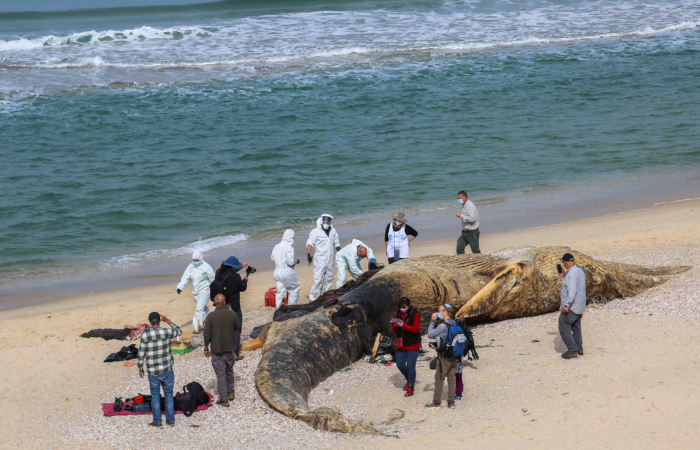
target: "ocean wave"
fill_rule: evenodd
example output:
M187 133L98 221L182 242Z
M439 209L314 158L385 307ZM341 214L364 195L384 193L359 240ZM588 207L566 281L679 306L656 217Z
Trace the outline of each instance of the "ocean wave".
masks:
M101 263L100 269L127 268L137 266L145 263L157 261L190 254L196 249L203 253L206 260L206 252L222 247L230 246L247 240L249 236L245 234L238 234L226 236L216 237L197 241L175 249L162 249L114 257Z

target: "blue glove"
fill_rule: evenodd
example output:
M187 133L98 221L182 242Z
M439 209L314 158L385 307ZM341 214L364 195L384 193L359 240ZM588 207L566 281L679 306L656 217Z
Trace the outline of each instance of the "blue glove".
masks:
M371 258L370 261L370 262L374 264L376 263L376 259L375 258Z

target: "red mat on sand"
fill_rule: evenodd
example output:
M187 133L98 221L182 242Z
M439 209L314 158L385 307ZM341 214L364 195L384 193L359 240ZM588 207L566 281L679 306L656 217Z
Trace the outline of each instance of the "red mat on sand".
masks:
M102 406L104 416L131 415L142 415L146 414L151 415L153 414L150 412L133 412L124 410L117 412L114 411L114 403L103 403ZM206 394L209 396L209 403L205 405L201 405L194 411L196 412L206 410L211 406L213 400L213 396L209 393ZM134 402L124 402L124 407L128 404L132 404ZM175 410L175 414L183 414L183 412ZM165 414L165 410L161 410L161 414Z

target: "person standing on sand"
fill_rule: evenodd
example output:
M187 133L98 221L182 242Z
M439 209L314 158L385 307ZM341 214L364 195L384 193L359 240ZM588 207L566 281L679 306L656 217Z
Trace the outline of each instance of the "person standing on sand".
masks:
M569 359L584 355L582 337L581 320L586 308L586 279L585 272L575 264L574 256L569 253L565 253L561 260L566 270L566 274L559 273L564 279L561 289L561 306L558 326L561 337L567 347L567 351L562 354L562 358Z
M388 224L385 231L385 245L389 264L399 261L410 257L410 242L417 237L418 232L407 224L404 212L400 212L393 217L393 223Z
M309 296L309 302L313 302L318 297L329 289L332 283L335 258L335 252L340 250L340 246L338 234L332 224L333 215L323 214L317 221L317 227L312 230L307 241L307 258L309 265L313 262L314 266L313 273L314 273L313 284ZM315 248L315 255L311 255L312 248Z
M297 304L300 287L294 268L298 261L294 257L294 250L293 245L295 234L292 229L287 229L284 233L282 241L274 247L271 255L271 259L275 264L276 267L273 273L273 278L276 283L276 308L280 308L285 297L289 293L288 305L293 305Z
M219 397L217 404L225 407L229 407L229 401L235 400L233 367L235 362L236 355L234 351L236 347L236 332L240 332L241 326L236 313L226 307L226 300L224 294L218 294L214 299L215 310L207 316L204 328L204 356L212 359L212 365L216 374ZM211 352L209 347L211 343Z
M410 299L403 297L399 301L399 309L394 317L391 321L391 328L397 339L395 340L396 350L396 363L397 367L407 381L403 389L406 397L414 396L414 391L416 375L416 364L421 345L420 326L420 314L416 309L411 307Z
M204 324L206 317L209 312L207 305L210 297L210 290L209 286L214 279L214 272L211 266L204 261L202 253L198 250L195 250L192 255L192 262L185 271L178 286L176 291L179 296L191 280L192 284L192 293L195 304L195 312L193 318L193 330L196 335L200 332Z
M441 401L444 381L447 377L448 389L448 409L455 409L455 402L456 378L455 373L458 359L438 353L438 358L435 375L435 383L433 401L424 407L428 409L437 409L441 408ZM430 339L437 338L437 348L440 349L443 343L447 341L450 326L456 325L455 321L451 319L452 307L448 304L439 305L438 311L432 315L427 334ZM436 326L435 324L437 320L442 320L442 323Z
M460 191L457 195L458 201L462 206L462 213L456 213L456 218L461 218L462 224L462 232L457 242L457 254L465 254L465 249L468 244L470 246L472 253L478 254L481 253L479 246L479 239L480 233L479 228L480 222L478 212L476 206L468 198L466 191Z
M216 272L216 278L224 280L224 288L226 303L226 307L236 313L238 317L240 326L242 327L243 319L243 315L240 304L240 293L247 290L248 276L241 277L238 272L245 267L253 267L248 263L241 263L235 256L231 256L223 261L221 266ZM240 329L236 332L236 346L235 350L236 356L236 360L240 360L244 358L240 354L240 336L241 332Z
M151 405L153 420L149 425L155 427L162 428L160 393L162 385L165 404L166 423L170 426L175 426L174 399L173 395L174 383L174 373L172 367L174 363L170 342L174 338L182 334L181 329L166 317L156 312L151 312L148 317L151 328L141 334L137 364L140 377L144 378L144 361L147 362L148 377L151 396L152 396ZM162 320L169 325L171 329L166 329L159 327Z

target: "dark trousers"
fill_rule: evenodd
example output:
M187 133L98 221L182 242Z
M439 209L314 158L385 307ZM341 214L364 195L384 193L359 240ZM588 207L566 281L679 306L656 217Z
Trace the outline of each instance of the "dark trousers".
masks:
M441 402L444 381L447 377L448 391L448 405L454 403L454 399L456 387L456 381L455 372L458 359L445 357L439 357L435 374L435 385L433 403L438 406Z
M393 258L388 258L388 262L390 265L393 264L393 263L403 259L407 259L405 258L401 258L397 259Z
M567 312L569 313L560 312L558 324L560 335L568 350L568 351L579 352L583 352L582 334L581 323L582 316L571 311Z
M468 233L463 230L461 235L457 241L457 254L465 254L465 248L469 245L471 249L472 253L477 254L481 253L479 246L479 240L480 232L478 228L473 231Z
M217 388L219 395L219 400L223 402L228 402L228 392L234 392L234 381L233 368L235 361L235 352L223 352L221 353L211 353L211 362L217 378Z
M238 317L240 325L241 325L241 329L234 331L235 341L235 348L234 352L238 355L240 353L241 341L241 334L243 323L243 315L241 309L237 310L234 310ZM230 311L231 308L231 304L227 303L226 306Z
M456 381L455 396L461 397L463 392L463 386L462 373L456 373L455 375Z
M403 375L411 387L415 387L416 371L416 366L417 358L419 354L419 350L411 350L407 351L396 351L396 363L397 367Z

